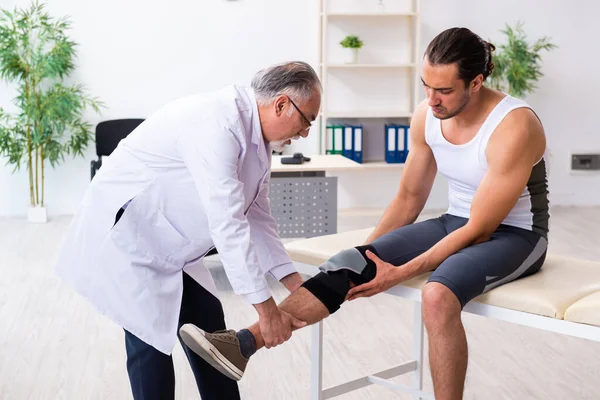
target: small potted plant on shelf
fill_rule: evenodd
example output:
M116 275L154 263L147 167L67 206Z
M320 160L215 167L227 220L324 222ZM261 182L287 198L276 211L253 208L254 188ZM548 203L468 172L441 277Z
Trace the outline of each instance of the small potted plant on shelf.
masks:
M340 42L341 46L348 49L348 60L345 62L348 64L354 64L358 62L358 53L359 49L363 47L364 43L358 36L352 35L348 35Z

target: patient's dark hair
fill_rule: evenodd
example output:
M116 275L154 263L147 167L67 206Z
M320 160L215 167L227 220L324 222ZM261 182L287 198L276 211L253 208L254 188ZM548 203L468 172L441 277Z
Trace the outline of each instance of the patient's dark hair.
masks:
M495 49L494 45L484 40L479 36L470 30L466 28L457 27L448 29L437 35L430 43L425 52L428 62L433 65L444 65L456 63L458 67L459 78L463 80L467 86L477 75L482 74L485 80L493 71L494 65L492 58L492 53Z

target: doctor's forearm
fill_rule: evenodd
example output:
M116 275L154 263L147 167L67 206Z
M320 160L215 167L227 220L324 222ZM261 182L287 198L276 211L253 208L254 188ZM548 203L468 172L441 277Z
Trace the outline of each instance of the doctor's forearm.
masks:
M288 290L288 291L293 292L299 288L303 283L304 282L302 278L299 273L295 272L293 273L288 275L282 278L280 281Z
M270 297L270 298L263 302L257 304L253 304L253 305L260 317L266 317L270 316L275 309L277 309L277 305L272 297Z

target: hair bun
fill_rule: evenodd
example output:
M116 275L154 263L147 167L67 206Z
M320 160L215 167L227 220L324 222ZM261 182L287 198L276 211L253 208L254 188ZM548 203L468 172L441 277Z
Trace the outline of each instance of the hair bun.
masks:
M484 43L487 49L487 59L488 61L486 67L486 77L492 74L492 73L494 69L494 64L492 54L492 52L494 52L496 48L492 43L485 41L484 42Z

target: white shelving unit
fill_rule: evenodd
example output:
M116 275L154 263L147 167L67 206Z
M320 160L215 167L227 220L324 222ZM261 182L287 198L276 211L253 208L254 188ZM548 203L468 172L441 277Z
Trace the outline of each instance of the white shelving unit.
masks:
M383 118L410 118L412 114L412 111L390 110L372 110L368 111L366 110L362 111L358 110L359 111L333 111L328 114L328 118Z
M325 67L330 69L337 68L352 68L356 69L361 68L413 68L416 66L413 64L330 64Z
M342 17L390 17L407 16L412 17L418 14L415 12L400 13L388 12L390 13L382 12L366 12L362 13L352 12L347 13L341 12L336 12L334 13L324 13L320 14L329 18Z
M325 155L326 143L326 125L333 123L363 124L363 161L366 168L385 166L384 157L384 123L408 123L418 102L419 71L421 56L418 44L420 40L419 21L420 0L320 0L320 50L319 71L324 89L320 119L320 153ZM345 51L339 43L346 35L358 35L365 44L360 51L358 63L351 64L345 63Z

